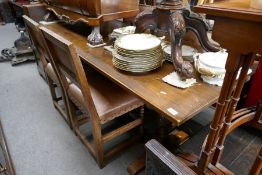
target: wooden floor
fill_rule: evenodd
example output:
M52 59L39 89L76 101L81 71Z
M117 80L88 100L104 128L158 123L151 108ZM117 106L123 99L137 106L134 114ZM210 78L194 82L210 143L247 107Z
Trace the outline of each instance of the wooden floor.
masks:
M262 136L261 132L253 129L246 126L241 126L243 127L238 128L229 135L226 141L225 145L225 149L222 157L221 162L224 165L236 174L239 175L244 175L248 173L262 145ZM203 142L208 132L209 124L208 126L207 121L208 115L205 120L200 118L198 121L194 120L186 123L187 126L180 127L184 130L191 128L187 133L195 133L193 137L187 141L177 149L172 151L192 152L199 155ZM204 126L202 121L202 124L200 120L205 121ZM190 126L192 127L187 127Z

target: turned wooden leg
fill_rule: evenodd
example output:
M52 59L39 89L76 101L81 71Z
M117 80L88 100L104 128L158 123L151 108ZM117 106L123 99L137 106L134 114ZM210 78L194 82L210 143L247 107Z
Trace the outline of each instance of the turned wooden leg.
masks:
M250 123L250 127L251 126L259 130L260 131L262 131L262 100L258 103L257 108L257 109L255 117Z
M226 72L222 88L221 87L221 92L216 106L216 112L215 110L214 118L210 126L210 129L209 134L207 138L206 143L203 144L204 148L201 153L200 159L197 166L198 172L199 174L203 174L204 171L211 159L213 150L215 146L219 131L219 127L223 121L224 117L224 113L227 109L226 100L229 98L230 94L231 96L230 91L231 93L234 86L234 83L236 79L236 72L238 71L240 63L241 63L240 54L236 53L229 52L229 54L226 65Z
M252 167L250 173L249 171L249 175L259 175L262 169L262 146L259 153L259 154L256 159Z
M104 43L103 40L103 38L101 34L100 33L100 26L94 26L91 33L88 37L88 39L87 39L89 44L93 46L100 45Z
M241 70L240 76L239 76L237 84L230 102L228 106L225 122L221 131L217 145L214 155L212 163L214 165L219 162L220 158L222 154L225 140L229 127L234 115L233 116L234 113L238 102L243 88L248 75L247 74L250 67L253 63L254 59L253 54L248 54L250 55L244 56L243 55L242 59L245 60Z

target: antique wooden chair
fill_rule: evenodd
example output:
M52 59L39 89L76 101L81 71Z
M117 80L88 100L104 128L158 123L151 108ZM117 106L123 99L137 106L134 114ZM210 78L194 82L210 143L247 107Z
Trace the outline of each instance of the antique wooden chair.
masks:
M32 20L37 23L44 20L45 17L48 12L47 13L46 6L42 3L37 3L33 4L25 5L23 7L23 11L26 16L27 16ZM40 55L35 55L36 61L37 66L39 74L47 81L47 76L46 78L45 70L44 70L42 61L38 56ZM55 20L57 19L52 19Z
M31 40L35 54L41 61L43 68L45 72L49 87L52 98L53 103L55 107L60 113L63 117L68 123L70 125L71 125L69 119L68 120L66 109L67 111L67 102L65 101L65 97L63 88L62 88L56 75L50 62L50 60L45 48L44 44L44 40L41 32L39 28L39 24L27 16L25 14L23 17L26 27L26 28ZM60 104L62 100L63 104Z
M262 101L260 101L256 107L247 108L241 109L232 113L232 110L228 109L228 114L223 123L219 125L219 131L217 127L213 127L214 123L218 123L219 118L215 116L210 127L210 130L206 139L204 142L200 157L193 154L182 154L174 155L166 150L166 149L154 140L151 141L146 144L147 156L147 175L156 174L154 175L160 174L158 168L156 161L158 159L161 165L161 171L173 172L175 174L181 174L180 172L189 167L193 170L198 174L212 174L216 175L229 174L235 174L219 163L223 152L225 139L232 131L241 125L250 121L258 121L258 118L261 118L262 114ZM262 148L250 172L250 175L258 175L261 171L262 164L261 159ZM213 142L209 142L209 138L214 138ZM230 106L231 107L235 106L233 101ZM159 154L159 152L163 152L167 151L165 154ZM183 162L186 166L182 166ZM173 162L170 164L171 160ZM180 160L181 162L177 161Z
M70 108L70 115L72 122L73 128L76 133L95 158L97 159L98 165L102 168L105 164L105 160L128 145L140 137L134 137L119 143L118 145L106 152L104 150L105 143L139 126L142 126L144 109L143 106L143 102L121 88L94 70L88 67L84 68L81 59L72 43L43 27L41 27L47 46L52 57L52 62L63 86L66 91L66 95ZM79 129L75 115L75 105L84 113L89 115L93 139L94 143L91 142ZM132 120L112 131L106 133L102 132L102 125L107 124L111 121L118 118L122 115ZM125 114L140 107L139 116L134 116L124 115ZM72 82L70 85L66 80L67 76Z
M159 142L153 139L149 141L145 144L146 150L146 166L145 175L163 175L161 174L170 175L196 175L196 172L195 172L191 169L178 157L173 154L159 143ZM249 175L259 175L262 171L262 147L261 149L250 171L249 170ZM217 171L215 172L206 172L206 174L210 174L214 175L219 174L224 175L224 173Z

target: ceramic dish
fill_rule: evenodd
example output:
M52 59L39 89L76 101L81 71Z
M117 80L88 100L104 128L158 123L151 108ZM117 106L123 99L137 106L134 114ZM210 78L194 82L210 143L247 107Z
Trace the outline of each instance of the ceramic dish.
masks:
M114 33L121 35L134 34L136 29L136 27L134 26L125 26L127 27L118 28L113 30Z
M142 73L151 71L156 69L160 67L161 67L162 64L161 63L152 65L149 67L134 67L126 66L122 64L119 64L113 57L113 60L112 61L114 66L119 69L122 70L135 73Z
M128 54L120 52L116 50L114 50L113 53L116 54L120 55L120 56L129 58L138 59L155 59L156 57L158 58L163 56L161 51L157 52L153 54Z
M194 55L195 67L196 69L201 75L213 77L220 76L222 76L226 73L225 66L228 54L225 52L216 52L218 53L210 52L205 52L207 53L200 54L196 54Z
M157 37L153 35L149 34L129 34L131 35L126 35L121 37L117 39L115 43L116 47L122 48L122 49L130 51L145 51L149 50L154 49L160 46L161 42L161 40Z

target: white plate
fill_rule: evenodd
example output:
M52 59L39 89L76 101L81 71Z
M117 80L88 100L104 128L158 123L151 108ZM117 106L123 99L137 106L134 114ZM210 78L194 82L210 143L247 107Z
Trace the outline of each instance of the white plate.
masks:
M207 53L203 53L199 55L199 59L200 63L201 63L207 66L208 67L212 68L225 69L225 65L227 60L228 54L227 52L205 52Z
M127 35L123 36L116 40L115 44L119 47L123 49L129 50L140 51L152 49L160 46L161 42L161 40L157 37L153 35L149 34L129 34L131 35Z
M125 26L127 27L118 28L113 30L113 32L117 33L118 34L125 35L130 34L134 34L136 29L136 27L134 26Z

